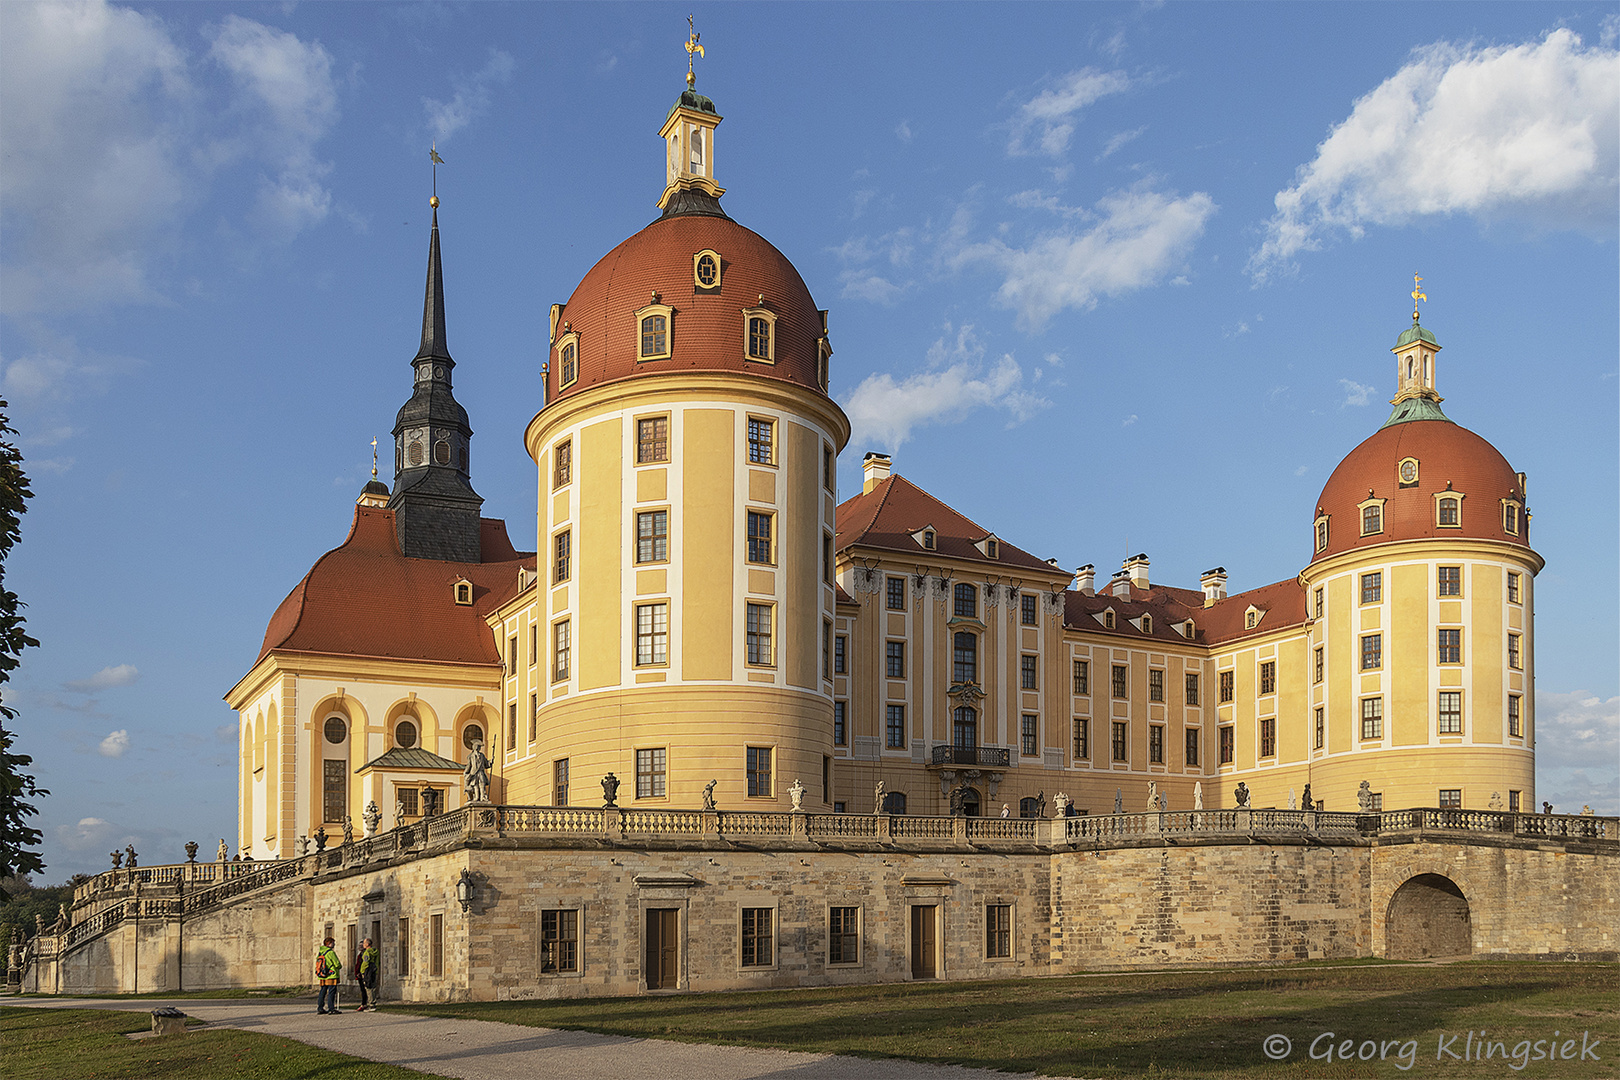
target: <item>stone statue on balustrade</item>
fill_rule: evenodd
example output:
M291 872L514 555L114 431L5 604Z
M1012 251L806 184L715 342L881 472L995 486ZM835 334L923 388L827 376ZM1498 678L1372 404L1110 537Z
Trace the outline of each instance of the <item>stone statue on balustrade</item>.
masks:
M397 798L395 810L395 828L399 828L405 824L406 809L403 798Z
M711 779L705 786L703 790L703 809L706 811L713 811L717 809L714 791L717 784L717 779Z
M882 813L884 810L884 804L886 796L886 782L880 778L875 784L874 793L874 814Z
M1314 811L1316 808L1311 789L1311 784L1307 783L1304 787L1301 802L1301 809L1308 811Z
M1158 812L1160 808L1157 782L1150 780L1148 785L1147 806L1146 808L1148 812Z
M420 800L422 811L422 816L425 818L437 815L439 811L439 790L432 787L424 785L421 791Z
M1122 789L1117 787L1113 813L1120 814L1124 813L1123 802Z
M1356 796L1359 811L1363 813L1370 813L1373 809L1373 795L1371 791L1369 781L1363 780L1359 785Z
M112 867L114 870L122 868L123 852L115 850L110 855L112 862Z
M1235 802L1238 809L1250 809L1250 805L1251 793L1245 782L1240 782L1234 791Z
M308 854L310 838L306 835L298 835L295 841L295 849L297 857L303 857Z
M1494 811L1502 810L1503 802L1499 791L1493 791L1488 804L1489 808Z
M131 844L126 846L125 852L126 862L127 869L135 869L138 865L138 858L137 853Z
M1044 818L1046 815L1046 797L1043 789L1037 793L1036 800L1036 817Z
M1199 811L1203 810L1203 794L1201 781L1195 782L1194 791L1194 809Z
M216 855L217 861L222 863L229 861L229 847L224 838L221 838Z
M352 845L354 838L352 820L348 818L344 819L342 829L342 845Z
M464 772L464 787L471 803L488 803L490 759L483 753L483 742L475 739L470 749Z
M601 781L604 797L604 808L617 808L616 798L620 783L619 779L610 771Z
M200 846L194 841L189 841L184 846L187 856L187 863L195 863L196 856Z
M378 832L382 815L380 810L374 799L367 803L362 815L364 827L364 837L369 838L375 836Z
M795 812L803 812L802 801L806 789L800 779L796 778L793 784L789 789L791 801L791 810Z
M71 922L66 905L64 904L59 904L58 916L52 928L53 932L59 934L64 933L69 929Z
M316 830L312 837L315 842L317 854L324 852L328 842L328 836L323 825Z
M1071 801L1066 793L1060 792L1055 795L1053 800L1055 815L1060 818L1068 816L1068 811Z

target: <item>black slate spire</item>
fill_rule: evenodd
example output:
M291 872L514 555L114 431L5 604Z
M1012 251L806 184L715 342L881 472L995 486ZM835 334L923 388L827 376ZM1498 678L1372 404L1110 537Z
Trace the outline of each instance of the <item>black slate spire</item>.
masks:
M396 478L388 506L395 511L400 546L406 556L468 562L480 562L480 511L482 500L470 485L470 441L472 433L466 411L453 396L451 373L455 365L447 349L444 291L435 195L424 305L421 347L413 361L414 393L399 411L393 432L396 446Z

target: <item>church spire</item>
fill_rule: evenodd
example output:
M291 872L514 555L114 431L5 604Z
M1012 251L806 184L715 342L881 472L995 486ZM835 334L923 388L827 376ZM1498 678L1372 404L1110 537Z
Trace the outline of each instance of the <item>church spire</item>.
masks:
M1442 398L1435 388L1435 371L1438 353L1441 347L1433 333L1420 325L1418 302L1428 300L1422 289L1422 277L1414 274L1412 326L1400 334L1392 351L1397 357L1397 395L1391 400L1394 410L1383 426L1418 420L1449 420L1440 408Z
M430 199L432 210L429 257L425 294L421 346L414 363L426 359L438 359L453 367L453 362L447 349L444 295L437 214L438 200L436 195Z

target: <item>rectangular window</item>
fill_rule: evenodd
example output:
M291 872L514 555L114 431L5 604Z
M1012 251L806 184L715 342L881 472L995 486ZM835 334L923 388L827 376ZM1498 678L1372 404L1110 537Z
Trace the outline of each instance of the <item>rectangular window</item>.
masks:
M1315 590L1314 597L1314 614L1316 619L1321 619L1324 614L1324 590L1321 586Z
M669 461L669 417L655 417L637 420L637 464L663 462Z
M1035 595L1026 593L1020 597L1021 624L1032 626L1037 624L1038 599Z
M848 638L844 635L837 635L834 641L833 665L835 674L847 674L847 646Z
M518 667L518 636L514 633L509 639L507 654L506 672L509 676L516 674Z
M1320 684L1323 682L1325 673L1325 654L1324 647L1319 646L1314 649L1314 663L1313 680L1315 684Z
M1185 729L1185 767L1195 767L1199 765L1199 729Z
M1260 720L1260 757L1274 757L1276 753L1275 738L1276 731L1275 727L1276 723L1275 718L1268 718Z
M836 492L835 477L835 454L831 447L823 447L823 478L824 488L830 492Z
M833 708L833 734L834 744L838 746L847 746L847 701L835 701Z
M1520 593L1521 577L1519 573L1515 572L1508 572L1507 577L1507 598L1510 603L1520 603Z
M1361 738L1365 740L1382 738L1382 725L1383 713L1381 697L1363 698L1361 704Z
M637 749L636 754L636 798L658 798L666 796L666 748L654 748L652 749Z
M773 908L744 908L742 914L742 937L741 962L744 967L771 966L774 962L773 939Z
M748 603L746 610L746 653L747 663L760 666L770 666L773 662L772 642L773 618L773 608L766 604Z
M1509 736L1522 737L1521 704L1522 699L1520 695L1509 695L1507 704L1508 726Z
M402 979L410 975L410 919L402 916L398 921L396 945L396 969L398 976Z
M1522 668L1521 641L1521 635L1509 632L1507 642L1508 666L1512 669L1518 670Z
M1021 688L1027 690L1035 690L1038 686L1038 656L1025 654L1020 657L1020 672Z
M1011 905L1001 904L994 904L986 906L986 958L1011 958Z
M1442 597L1462 595L1461 584L1461 566L1440 566L1438 570L1438 595Z
M554 487L561 487L571 482L572 476L572 451L571 440L556 445L554 452Z
M1363 507L1362 534L1367 535L1382 533L1382 508L1378 505Z
M528 742L534 742L537 737L538 715L538 694L531 691L529 703Z
M1084 695L1089 694L1089 662L1085 660L1073 660L1073 693L1077 695Z
M569 806L569 758L554 760L553 771L553 805L561 807Z
M956 617L977 618L977 590L974 585L966 583L959 583L954 586L953 607L953 613Z
M822 640L822 662L824 678L831 679L833 673L832 660L832 626L830 622L824 621Z
M1149 762L1156 764L1164 764L1164 725L1150 725L1149 734Z
M430 918L430 951L429 976L443 976L443 914L432 914Z
M832 757L823 754L822 761L822 777L823 803L831 804Z
M1443 664L1460 664L1462 660L1461 638L1462 632L1460 628L1442 628L1437 631L1437 662Z
M1361 593L1361 603L1366 604L1382 602L1382 575L1380 571L1362 574L1360 579Z
M637 552L636 559L637 563L663 562L668 560L669 515L667 510L658 510L637 513Z
M1276 661L1267 661L1260 664L1260 694L1275 694L1276 686Z
M1089 760L1089 720L1076 718L1072 721L1073 725L1073 757L1078 760Z
M1314 748L1319 750L1324 748L1325 742L1325 707L1318 706L1315 710Z
M833 549L833 537L824 534L822 542L822 567L823 581L828 584L834 584L835 580Z
M1440 789L1438 795L1438 807L1443 808L1462 808L1462 794L1461 789Z
M887 678L901 679L905 677L905 643L901 641L887 641L886 646L886 674Z
M1521 812L1522 792L1519 790L1509 790L1508 807L1509 811L1514 813Z
M1375 670L1382 667L1382 641L1381 634L1372 634L1361 637L1361 670Z
M571 620L564 620L554 625L554 646L553 681L564 681L571 677Z
M1150 669L1148 675L1149 702L1164 702L1164 672L1160 669Z
M1120 665L1112 665L1112 697L1122 699L1127 696L1127 684L1128 670L1126 666Z
M1380 792L1372 793L1372 811L1381 813L1383 809L1383 794Z
M771 762L772 750L767 747L748 747L746 751L747 793L750 797L769 797L773 795Z
M1036 714L1026 714L1021 714L1020 731L1021 753L1025 756L1034 756L1038 755L1037 736L1038 719Z
M903 748L905 744L905 706L898 704L889 704L886 708L886 747L893 749Z
M636 605L636 662L637 666L667 664L668 618L668 603Z
M571 531L564 531L554 536L554 556L553 579L554 584L565 582L571 578Z
M1111 726L1112 730L1112 760L1122 762L1127 760L1127 733L1128 725L1124 722L1113 722Z
M1234 700L1234 672L1230 671L1219 672L1219 702L1228 704Z
M978 682L976 672L977 636L968 632L958 632L953 635L953 682L960 683Z
M1438 733L1460 734L1463 730L1462 703L1462 693L1458 691L1440 691L1438 695Z
M517 740L518 718L518 703L514 701L508 704L508 720L507 743L508 750L516 746Z
M829 937L828 964L855 964L860 962L860 909L856 907L831 907L829 913Z
M891 576L886 579L886 606L888 610L898 610L902 611L906 609L906 582L904 578Z
M323 762L323 812L326 822L337 822L349 820L347 806L348 776L348 765L345 759L328 759Z
M416 817L419 813L419 790L412 787L405 787L396 785L395 789L397 802L402 817Z
M1191 706L1199 706L1199 675L1195 673L1187 673L1185 677L1185 704Z
M529 623L530 632L529 639L529 655L528 664L532 667L538 664L539 640L538 623Z
M640 322L641 338L640 356L644 358L660 357L668 354L667 323L666 315L652 315L642 318Z
M752 563L765 564L775 564L772 540L774 515L766 512L747 511L747 560Z
M1219 730L1219 756L1220 764L1232 764L1234 760L1235 743L1234 730L1233 726L1221 726Z
M579 971L578 952L578 910L545 910L541 912L541 972L545 974L573 973Z
M747 423L748 459L750 463L770 465L775 464L774 451L774 421L749 417Z

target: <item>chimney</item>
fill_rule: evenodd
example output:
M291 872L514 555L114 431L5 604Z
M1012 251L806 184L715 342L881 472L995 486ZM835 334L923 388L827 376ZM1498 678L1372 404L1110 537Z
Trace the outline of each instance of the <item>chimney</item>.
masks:
M891 458L887 455L869 451L865 456L863 462L863 494L871 491L880 482L890 477L891 467Z
M1138 553L1137 555L1127 558L1123 564L1123 568L1129 577L1132 584L1137 587L1145 590L1149 588L1149 560L1145 553Z
M1093 564L1086 564L1076 569L1074 577L1074 588L1082 594L1090 596L1095 594L1095 569Z
M1225 599L1227 594L1226 589L1227 573L1224 567L1218 567L1205 571L1201 576L1200 581L1204 594L1204 607L1210 607L1217 601Z
M1131 594L1131 579L1128 571L1122 569L1114 574L1110 583L1109 590L1112 595L1119 598L1129 599Z

